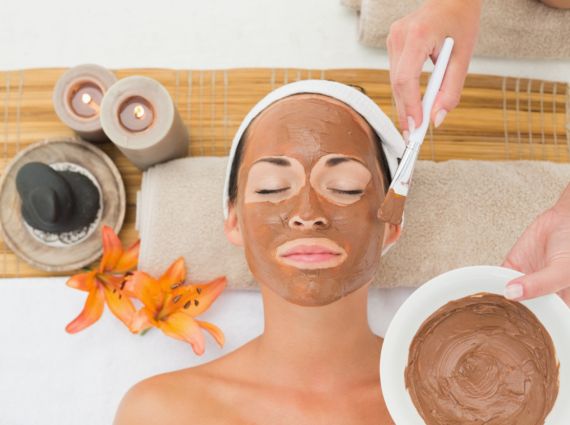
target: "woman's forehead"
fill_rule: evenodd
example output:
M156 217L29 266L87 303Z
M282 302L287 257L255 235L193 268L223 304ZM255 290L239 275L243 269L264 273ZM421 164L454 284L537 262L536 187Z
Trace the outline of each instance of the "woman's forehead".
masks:
M360 127L365 131L372 133L373 131L371 127L365 119L351 107L347 104L335 98L326 95L315 93L303 93L285 97L273 103L267 107L257 115L252 123L252 127L264 123L269 123L273 122L278 118L284 109L292 109L293 105L301 106L304 114L310 114L318 117L326 114L326 112L339 114L343 116L352 118L353 123Z
M274 103L260 113L252 123L247 139L248 148L247 152L256 156L293 154L297 153L303 156L316 156L320 150L322 154L337 153L363 156L373 153L374 131L363 117L345 103L325 95L311 93L289 96Z

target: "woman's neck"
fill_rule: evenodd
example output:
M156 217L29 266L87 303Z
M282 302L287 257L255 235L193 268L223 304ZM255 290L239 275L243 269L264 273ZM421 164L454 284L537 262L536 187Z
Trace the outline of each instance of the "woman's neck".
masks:
M329 305L317 307L304 307L290 303L262 285L262 295L264 303L265 331L251 347L254 360L260 373L278 380L282 385L317 390L357 384L370 380L372 375L377 380L382 339L373 334L368 324L367 311L368 283L357 291Z

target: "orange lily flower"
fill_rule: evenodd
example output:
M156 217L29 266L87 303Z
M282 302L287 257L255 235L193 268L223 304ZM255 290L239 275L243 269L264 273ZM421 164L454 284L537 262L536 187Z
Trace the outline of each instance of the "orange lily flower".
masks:
M102 315L104 308L105 300L113 314L128 326L136 310L128 296L134 296L124 289L126 271L135 266L138 261L140 240L138 240L125 250L116 234L111 227L104 225L101 232L104 252L98 269L72 276L65 284L69 287L89 292L84 308L80 315L65 328L68 333L74 334L88 327L97 321Z
M220 294L226 285L226 277L220 277L209 283L198 285L185 285L185 269L182 256L171 265L164 275L157 280L146 273L141 271L135 271L126 278L125 289L132 291L145 305L133 317L130 327L131 331L135 333L154 326L162 330L166 335L182 341L190 343L196 355L202 355L205 348L205 340L200 328L204 329L212 334L222 348L225 341L222 331L214 325L196 320L193 318L204 312Z

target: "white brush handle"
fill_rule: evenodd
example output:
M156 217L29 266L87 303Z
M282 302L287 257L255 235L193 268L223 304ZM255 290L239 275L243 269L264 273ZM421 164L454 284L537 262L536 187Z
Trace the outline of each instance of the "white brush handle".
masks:
M408 191L418 155L421 145L424 139L429 125L431 112L433 104L441 86L454 42L449 36L445 40L431 76L422 101L423 115L422 125L413 131L410 135L410 139L390 186L396 194L403 196L407 196Z
M423 116L422 124L411 133L409 139L409 144L422 144L426 134L429 125L431 112L435 99L439 91L448 63L454 42L452 38L447 37L444 42L433 71L430 77L424 96L422 100Z

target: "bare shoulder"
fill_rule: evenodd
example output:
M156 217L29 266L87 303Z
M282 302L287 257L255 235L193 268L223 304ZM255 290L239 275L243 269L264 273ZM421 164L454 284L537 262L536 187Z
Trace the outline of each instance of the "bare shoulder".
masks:
M161 405L161 399L165 398L164 390L162 386L158 384L163 380L160 375L140 382L130 388L123 398L118 409L113 423L114 425L147 424L153 423L155 419L159 415L158 411Z
M204 389L208 389L208 374L203 372L203 367L196 367L159 375L143 380L132 387L125 395L120 404L114 420L114 425L146 425L178 423L189 415L195 419L206 414L213 406L215 402Z
M226 403L233 398L229 395L235 392L235 381L237 377L231 372L237 369L232 359L234 353L230 354L207 364L151 377L136 384L126 393L120 404L114 420L114 425L161 425L178 424L190 417L194 423L211 424L226 423L227 416L223 414L234 410Z

